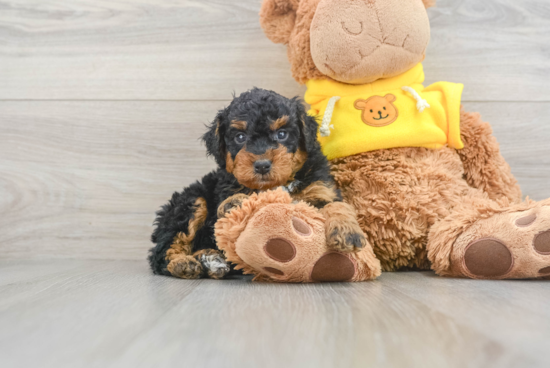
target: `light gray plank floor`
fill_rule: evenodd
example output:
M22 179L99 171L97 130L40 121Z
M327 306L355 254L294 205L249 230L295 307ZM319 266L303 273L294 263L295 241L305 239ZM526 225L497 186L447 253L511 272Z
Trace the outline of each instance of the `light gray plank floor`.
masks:
M547 367L550 345L550 281L478 281L440 278L431 273L386 273L378 281L356 284L277 285L251 282L248 277L222 281L200 280L190 281L151 275L144 261L54 260L46 261L2 260L0 264L0 367L7 367L213 367L483 367Z

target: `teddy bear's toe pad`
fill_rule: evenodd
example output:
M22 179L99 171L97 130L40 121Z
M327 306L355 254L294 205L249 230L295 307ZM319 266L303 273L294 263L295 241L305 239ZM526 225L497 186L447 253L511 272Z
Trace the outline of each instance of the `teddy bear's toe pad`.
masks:
M526 216L524 216L516 220L516 226L521 227L527 227L534 223L537 218L537 215L533 213Z
M296 217L292 217L292 225L294 229L299 235L304 236L308 236L312 234L312 230L310 226L304 221Z
M476 276L487 277L498 277L506 275L512 269L513 263L513 259L512 254L506 245L496 239L487 238L476 241L470 244L466 250L464 257L464 263L469 272Z
M339 282L348 281L355 275L356 269L355 265L349 257L343 254L337 253L329 253L320 258L314 265L311 275L311 279L315 282Z
M267 255L274 260L284 263L292 261L296 255L296 249L294 245L290 242L282 238L276 238L274 239L270 239L266 244L264 249Z
M537 252L541 254L547 255L550 254L550 230L537 234L534 240L534 247Z

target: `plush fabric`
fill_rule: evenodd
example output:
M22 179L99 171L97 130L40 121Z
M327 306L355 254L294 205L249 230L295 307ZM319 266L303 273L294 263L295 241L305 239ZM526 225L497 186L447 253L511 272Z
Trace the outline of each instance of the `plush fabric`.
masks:
M316 9L310 30L311 55L318 69L325 75L342 82L354 84L367 84L382 78L392 77L403 73L404 66L408 69L422 61L430 38L429 21L423 3L417 0L389 0L367 1L333 0L322 0Z
M320 121L325 118L319 132L324 151L331 158L332 173L346 203L354 207L359 223L384 272L412 268L435 270L439 275L483 279L526 278L549 277L550 270L550 200L521 202L521 191L508 165L502 156L489 124L482 121L479 114L460 111L459 87L433 89L420 87L421 80L397 94L397 88L408 87L402 81L392 91L388 88L372 91L372 85L390 83L398 76L406 76L413 73L424 56L429 37L429 23L425 9L436 4L430 0L302 0L287 9L287 17L295 16L291 31L284 29L283 43L288 44L288 54L294 78L300 83L308 83L307 99ZM413 140L405 144L375 144L386 139L383 135L368 136L366 132L380 132L398 127L400 117L412 115L412 107L407 110L399 104L401 99L409 98L408 93L417 101L418 116L438 111L434 118L436 124L445 133L436 145L421 147ZM283 28L276 25L273 11L268 11L271 0L264 0L262 25L270 23L267 33L283 32ZM369 117L370 106L387 107L389 123L385 125ZM356 269L372 267L372 261L355 258ZM424 96L428 91L440 94L435 102ZM359 91L360 98L348 98L347 91ZM422 133L420 127L410 132L411 138ZM438 104L445 106L446 111L439 111ZM329 114L324 116L328 106Z
M347 83L362 84L371 82L381 78L399 75L423 60L430 36L429 20L423 7L433 6L436 1L426 0L389 0L379 1L327 0L264 0L260 14L260 22L265 33L273 42L287 44L289 59L293 76L300 84L312 79L332 79ZM360 35L352 35L360 31Z
M429 256L432 261L434 268L440 275L481 279L524 279L541 277L550 274L540 271L549 266L548 255L537 250L537 244L541 247L550 247L550 237L540 236L550 231L550 199L539 202L528 201L510 206L505 202L500 206L491 201L478 201L473 205L461 205L453 215L448 217L432 228L429 244ZM488 253L485 262L475 270L468 265L468 251L478 243L486 240L499 242L510 253L512 262L506 267L499 267L505 271L500 274L485 274L487 268L494 270L502 260L499 256L500 250L493 246L493 251ZM519 225L516 221L531 215L536 218L527 225ZM491 249L490 243L484 245Z
M422 65L418 64L411 70L399 76L381 80L366 85L352 85L326 80L308 80L305 101L311 105L310 115L325 116L327 106L330 99L334 96L341 97L335 106L331 121L330 135L326 137L319 137L324 153L330 160L370 151L389 148L412 147L441 148L446 145L459 149L464 147L460 137L460 102L463 85L444 82L440 82L426 88L422 86L424 75ZM410 92L404 91L402 87L412 87L430 106L421 112L417 107L418 102Z
M293 203L291 196L282 189L254 194L216 223L215 233L219 248L224 251L228 260L233 263L246 274L255 274L255 281L298 282L342 281L365 281L378 277L381 271L380 264L374 255L370 246L356 253L347 254L332 251L327 245L325 232L326 220L320 211L302 202Z

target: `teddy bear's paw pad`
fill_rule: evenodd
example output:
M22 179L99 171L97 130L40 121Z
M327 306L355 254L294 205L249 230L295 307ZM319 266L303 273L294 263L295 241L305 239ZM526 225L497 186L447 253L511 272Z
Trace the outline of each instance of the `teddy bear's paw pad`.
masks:
M315 282L341 282L348 281L356 274L356 267L354 262L346 255L339 253L328 253L320 258L314 265L311 275L311 279Z
M515 222L516 226L521 227L527 227L531 225L536 221L537 217L537 215L533 213L534 214L529 214L529 215L518 218Z
M546 267L544 268L543 268L539 270L539 274L542 276L550 276L550 267Z
M541 254L546 255L550 255L550 230L543 232L536 235L533 244L536 251Z
M201 277L204 271L202 264L198 260L191 256L183 256L178 258L171 261L168 265L168 271L175 277L186 279L197 279Z
M488 278L500 277L504 276L510 272L513 266L513 259L512 254L506 245L497 239L485 238L472 242L467 248L464 257L464 265L471 274L476 276Z
M296 254L296 249L294 245L289 241L282 238L276 238L274 239L270 239L266 244L264 248L265 253L272 259L279 262L284 263L290 262L295 258Z

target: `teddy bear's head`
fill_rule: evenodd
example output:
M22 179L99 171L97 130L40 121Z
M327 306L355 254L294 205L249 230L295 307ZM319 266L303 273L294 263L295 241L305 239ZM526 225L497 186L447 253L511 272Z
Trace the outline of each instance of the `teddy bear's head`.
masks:
M274 42L288 45L288 54L294 78L302 84L311 79L330 78L344 83L357 84L370 83L381 78L393 77L408 70L423 60L430 37L430 27L426 8L433 5L436 0L264 0L260 15L261 24L267 36Z

